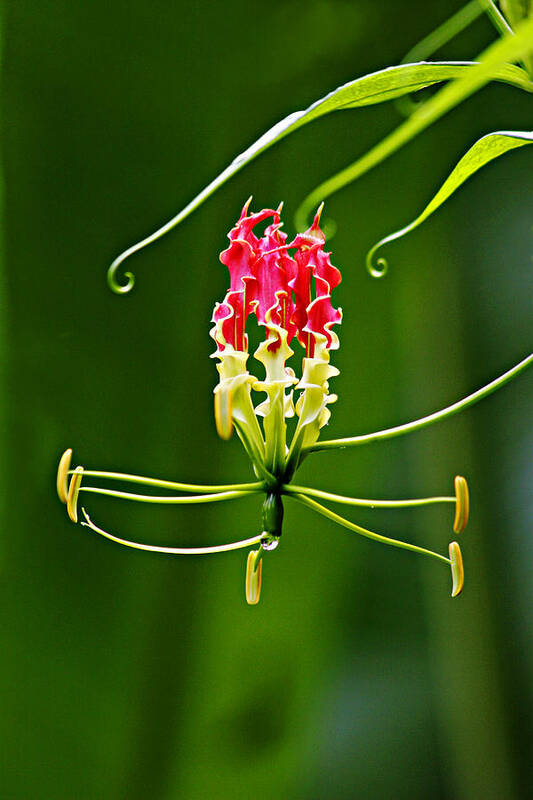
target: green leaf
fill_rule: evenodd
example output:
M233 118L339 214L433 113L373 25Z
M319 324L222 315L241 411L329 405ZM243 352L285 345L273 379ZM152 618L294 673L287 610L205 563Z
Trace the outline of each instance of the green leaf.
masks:
M533 132L507 131L497 131L484 136L475 143L460 160L439 190L417 218L407 226L385 237L375 244L368 253L366 259L367 269L373 277L381 277L386 273L388 265L386 259L382 258L375 260L375 252L385 244L400 238L416 228L425 220L441 205L472 175L486 164L510 150L518 148L533 142Z
M448 81L478 70L479 66L472 62L441 62L431 63L421 62L390 67L354 80L338 88L312 104L307 109L290 114L271 128L239 156L172 219L152 234L123 252L112 264L108 272L108 281L111 289L118 293L127 293L134 286L134 277L131 272L126 272L127 284L121 285L117 280L117 272L122 263L130 256L167 233L180 223L231 177L262 152L289 134L306 124L332 111L356 108L388 101L406 94L415 92L443 81ZM533 93L533 84L525 72L515 65L505 63L503 58L492 70L490 78Z
M306 226L308 217L312 209L329 196L350 183L381 162L450 110L491 81L504 65L522 58L533 50L533 19L518 26L515 35L502 38L490 46L480 57L480 62L447 85L419 108L396 129L356 161L320 185L304 199L296 214L296 227L303 230Z

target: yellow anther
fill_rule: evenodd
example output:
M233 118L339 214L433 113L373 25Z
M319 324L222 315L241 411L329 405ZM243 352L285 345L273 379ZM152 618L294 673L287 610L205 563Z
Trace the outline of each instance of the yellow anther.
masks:
M469 517L469 493L467 481L463 476L455 476L456 511L453 526L453 531L456 533L461 533L466 528Z
M452 576L452 591L451 596L455 597L461 593L464 585L464 572L462 556L460 547L458 543L454 541L449 544L449 553Z
M261 586L262 564L262 550L252 551L248 554L245 586L247 603L251 605L257 604L260 598Z
M77 510L77 501L82 480L84 469L82 466L78 466L73 472L69 487L67 499L67 509L69 517L73 522L77 523L78 519Z
M57 480L56 484L58 497L62 503L66 504L68 495L68 473L70 466L72 454L72 449L68 448L62 455L58 466L57 475Z
M230 390L221 388L217 388L214 395L214 408L216 428L218 434L222 439L227 440L231 437L233 429L232 412L232 394Z

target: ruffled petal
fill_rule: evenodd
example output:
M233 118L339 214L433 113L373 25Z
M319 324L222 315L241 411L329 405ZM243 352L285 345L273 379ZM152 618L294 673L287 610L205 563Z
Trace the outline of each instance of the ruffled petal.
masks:
M342 309L334 309L331 303L331 297L328 295L324 295L315 299L309 306L307 310L308 318L304 331L310 334L310 346L308 354L311 358L314 354L315 348L318 339L324 337L327 349L338 349L339 345L339 340L337 335L332 329L333 325L340 324L342 320Z

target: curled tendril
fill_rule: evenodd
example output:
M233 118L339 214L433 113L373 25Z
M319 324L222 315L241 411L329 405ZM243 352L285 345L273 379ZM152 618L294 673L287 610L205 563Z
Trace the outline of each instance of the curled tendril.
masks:
M107 277L108 285L112 291L118 294L125 294L130 292L135 283L135 277L133 273L129 271L125 272L123 277L127 278L127 284L122 284L117 281L117 273L119 268L123 262L128 256L133 248L131 248L130 251L126 251L114 260L108 270Z
M416 226L417 221L379 240L368 252L365 260L367 270L372 277L376 278L380 278L385 276L388 270L389 265L387 260L383 257L375 258L376 251L384 245L402 237Z
M366 268L370 275L375 278L381 278L385 276L388 271L388 262L384 257L380 257L374 262L373 258L376 251L381 243L377 243L367 254L366 259Z

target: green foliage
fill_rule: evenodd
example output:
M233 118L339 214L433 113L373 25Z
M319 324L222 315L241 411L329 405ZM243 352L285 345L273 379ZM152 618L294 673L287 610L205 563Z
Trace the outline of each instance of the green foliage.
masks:
M438 191L419 216L407 226L383 238L372 247L367 255L367 270L375 277L382 277L386 272L388 265L386 259L380 258L375 262L375 254L383 245L402 237L416 228L444 203L468 178L488 163L511 150L516 149L533 142L533 132L507 131L498 131L481 137L468 151L461 159Z
M464 74L452 81L429 100L418 108L406 121L359 159L317 187L302 203L296 215L297 226L301 226L317 203L322 201L358 178L384 160L442 116L494 79L499 70L510 61L516 60L533 50L533 20L521 25L515 35L502 38L488 48L480 58L479 62ZM531 91L530 83L527 91Z
M133 287L135 279L131 272L126 272L127 284L121 284L117 279L118 270L126 259L139 250L152 243L177 226L230 178L265 150L296 130L330 112L357 108L400 98L444 81L451 82L429 100L416 109L410 118L355 162L320 185L307 196L296 213L295 227L302 230L306 227L308 215L320 202L356 179L385 159L446 113L491 81L499 81L528 92L533 92L533 85L527 72L511 62L525 58L533 49L533 19L519 24L515 35L506 35L490 46L480 58L479 62L447 62L407 64L391 67L369 74L343 85L312 104L307 109L290 114L266 132L241 154L174 217L151 235L124 251L111 265L108 274L109 288L118 293L127 293ZM452 31L460 30L474 15L463 13L459 24L452 26Z

